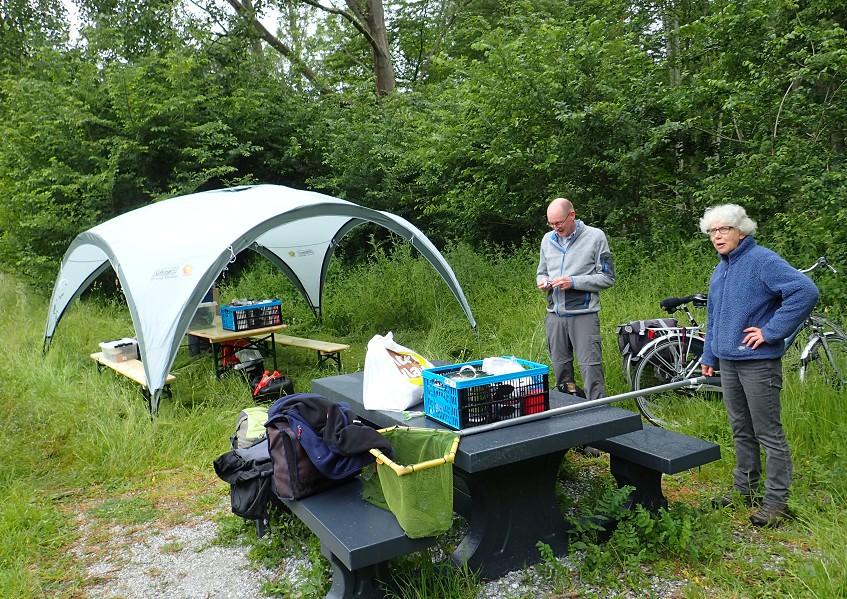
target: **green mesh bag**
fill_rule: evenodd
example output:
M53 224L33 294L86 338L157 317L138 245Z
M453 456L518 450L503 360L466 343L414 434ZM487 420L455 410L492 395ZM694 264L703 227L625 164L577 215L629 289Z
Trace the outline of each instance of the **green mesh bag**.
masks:
M452 466L459 441L458 434L444 430L401 427L394 427L378 431L391 442L394 453L394 461L375 449L371 451L377 458L376 463L362 470L363 498L373 504L392 512L409 538L418 538L437 535L450 529L453 515L453 481Z

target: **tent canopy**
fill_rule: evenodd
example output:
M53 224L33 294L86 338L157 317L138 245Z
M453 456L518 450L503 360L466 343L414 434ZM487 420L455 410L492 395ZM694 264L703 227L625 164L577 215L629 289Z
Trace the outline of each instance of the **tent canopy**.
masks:
M154 413L167 374L198 305L230 261L244 249L252 248L282 269L316 313L320 315L322 294L328 265L336 245L353 227L366 222L378 224L408 240L434 267L457 298L472 326L477 326L463 292L449 264L424 234L405 219L323 194L274 185L243 186L176 197L128 212L77 235L63 258L50 303L45 333L45 348L49 346L58 323L70 303L110 264L115 270L127 301L138 342Z

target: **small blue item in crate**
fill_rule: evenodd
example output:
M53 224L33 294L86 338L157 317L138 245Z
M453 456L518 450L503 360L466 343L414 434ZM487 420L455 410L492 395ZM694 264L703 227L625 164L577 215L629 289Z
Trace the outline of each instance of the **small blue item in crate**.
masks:
M440 366L423 370L422 374L424 390L424 413L430 418L457 430L541 412L549 409L549 368L545 365L517 358L512 358L526 369L520 372L500 375L487 375L482 370L483 360Z
M271 300L247 304L235 305L227 304L221 305L221 323L224 330L239 331L266 327L277 326L281 324L281 300Z

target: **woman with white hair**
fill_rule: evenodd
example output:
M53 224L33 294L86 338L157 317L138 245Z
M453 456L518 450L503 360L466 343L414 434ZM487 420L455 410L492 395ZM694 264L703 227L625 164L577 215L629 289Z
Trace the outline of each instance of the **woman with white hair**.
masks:
M780 393L782 386L782 356L785 350L785 341L811 312L818 298L818 290L811 280L774 252L758 245L753 237L757 225L740 205L726 204L708 208L700 221L700 231L708 235L720 258L711 278L708 296L708 319L702 361L702 374L712 376L719 368L724 402L732 432L736 455L732 491L714 501L717 508L733 505L734 493L739 493L748 506L762 505L749 519L754 526L773 526L790 515L787 503L792 473L792 464L789 449L780 419ZM760 448L764 448L766 456L765 495L760 498L761 461Z

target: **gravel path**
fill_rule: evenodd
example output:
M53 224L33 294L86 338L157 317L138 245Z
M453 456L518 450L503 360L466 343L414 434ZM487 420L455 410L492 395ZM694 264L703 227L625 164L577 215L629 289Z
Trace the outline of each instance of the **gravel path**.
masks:
M206 516L193 518L164 532L153 531L145 527L111 527L107 541L86 549L84 544L75 550L77 557L86 563L90 586L85 590L90 599L145 599L155 597L174 599L239 599L263 597L262 584L282 577L294 579L303 565L295 560L281 565L278 572L252 566L248 561L246 546L224 547L213 544L218 526ZM484 584L476 599L502 599L551 596L550 584L531 567ZM650 583L652 597L669 599L678 597L684 582L655 578ZM622 594L598 588L584 588L587 596L629 598L642 597L646 591ZM559 559L565 567L575 572L577 568L572 557Z
M76 516L81 533L80 540L73 552L87 572L85 595L92 599L145 599L155 597L166 597L170 599L241 599L263 597L263 584L285 579L296 581L300 573L308 569L303 557L282 563L276 571L256 567L247 560L247 546L222 546L214 544L218 529L214 519L217 514L229 510L228 502L216 510L201 516L194 516L175 526L148 523L132 526L113 525L105 530L102 520L92 519L82 512ZM505 599L553 596L550 582L531 567L523 570L512 572L499 579L483 585L476 599ZM650 581L650 596L664 599L679 598L686 581L653 577ZM583 588L581 596L605 598L632 598L644 596L646 588L634 593L623 593L597 588ZM560 558L560 563L576 577L579 554ZM451 534L461 537L465 526L463 522ZM447 556L434 555L436 561L447 561Z
M261 584L275 578L275 574L263 568L257 569L248 562L246 547L224 547L213 544L218 526L206 516L193 518L166 531L153 530L147 526L139 527L112 526L107 541L91 546L86 533L93 529L90 523L83 525L83 544L76 549L77 557L85 562L90 584L86 594L93 599L138 599L154 597L167 597L171 599L241 599L261 596Z

